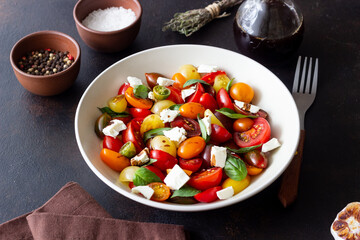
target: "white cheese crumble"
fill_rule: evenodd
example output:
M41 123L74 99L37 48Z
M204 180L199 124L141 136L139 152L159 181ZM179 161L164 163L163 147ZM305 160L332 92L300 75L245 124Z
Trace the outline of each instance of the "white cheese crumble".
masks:
M142 80L136 77L128 76L127 79L130 85L130 86L134 88L134 87L139 85L143 85Z
M244 108L245 103L241 101L235 100L234 101L235 105L242 109L243 108Z
M243 101L234 100L236 106L237 106L241 109L248 111L254 114L258 112L260 109L260 107L250 104L242 102Z
M272 138L272 139L262 145L262 152L268 152L277 148L281 146L280 142L275 138Z
M230 198L234 195L234 190L232 186L230 186L228 187L223 189L216 192L217 195L220 200L224 200Z
M132 158L131 161L130 160L132 166L140 166L146 164L150 160L148 156L149 152L149 150L148 148L144 148L141 152Z
M161 85L159 86L163 86L165 87L173 85L173 83L176 81L166 78L162 77L158 77L157 80L157 84Z
M200 65L199 65L198 69L198 73L209 73L218 71L219 67L218 69L218 66L213 66L202 64Z
M211 135L211 116L208 115L206 116L202 119L203 124L204 123L208 137L209 136Z
M131 189L132 194L133 193L141 193L145 198L150 199L154 193L154 191L151 187L147 186L138 186Z
M193 86L187 89L183 89L181 92L182 99L185 101L186 98L194 93L195 93L196 86Z
M125 130L127 128L123 121L118 119L115 119L110 121L111 124L105 127L102 131L104 135L113 137L114 139L118 135L120 131Z
M258 112L260 109L259 107L254 105L250 104L250 108L249 111L254 114Z
M211 148L211 156L210 160L211 166L214 166L224 168L227 156L227 152L225 147L213 146Z
M164 133L164 136L168 137L171 141L175 141L178 145L186 139L186 130L184 128L180 127L175 127L170 130L162 132Z
M179 165L175 164L174 166L166 177L165 176L164 182L170 189L175 190L179 190L182 186L186 184L186 183L190 178L180 167Z
M153 91L150 91L148 94L148 98L155 101L157 99L155 99Z
M163 122L164 123L171 122L176 118L179 113L179 112L180 111L176 110L165 109L160 112L160 118Z

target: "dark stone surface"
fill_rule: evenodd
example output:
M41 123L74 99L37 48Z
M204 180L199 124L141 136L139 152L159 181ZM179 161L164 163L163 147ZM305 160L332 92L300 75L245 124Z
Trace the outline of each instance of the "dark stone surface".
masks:
M306 138L298 200L290 207L284 210L277 198L279 180L255 196L236 205L213 211L196 213L180 213L154 209L129 200L108 187L95 176L82 159L75 140L74 129L75 110L82 94L94 78L110 65L128 55L153 47L174 44L199 44L210 45L236 51L232 30L232 24L235 8L230 17L214 21L189 38L172 32L161 32L162 23L170 19L173 13L206 6L211 1L165 1L141 1L144 11L141 30L134 44L125 51L114 54L97 53L85 46L77 33L72 15L75 0L11 0L0 0L0 7L0 155L0 222L6 221L40 206L68 181L77 181L114 217L128 220L183 224L195 239L330 239L330 226L337 213L349 202L360 201L360 156L358 148L360 144L359 104L360 82L360 4L358 0L337 0L297 1L304 14L306 29L303 42L299 50L299 55L320 57L319 83L317 97L306 118ZM82 64L79 76L74 86L63 94L53 97L41 97L30 94L17 81L12 71L9 60L10 51L14 43L23 36L38 30L57 30L73 36L82 47ZM296 61L292 61L286 66L269 68L290 88L292 84Z

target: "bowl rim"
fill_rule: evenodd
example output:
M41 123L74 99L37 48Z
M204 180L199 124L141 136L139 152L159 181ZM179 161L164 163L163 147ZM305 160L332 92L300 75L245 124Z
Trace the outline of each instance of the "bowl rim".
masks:
M65 74L71 70L78 62L80 62L81 53L81 49L78 43L74 38L69 35L62 32L57 31L53 30L41 30L43 31L39 31L31 33L23 37L15 43L11 50L10 55L10 62L14 70L18 73L29 78L38 79L45 79L51 77L57 76L61 76ZM76 48L78 53L72 65L68 68L58 73L51 75L32 75L25 72L18 68L14 58L13 53L17 47L19 47L23 42L24 41L29 38L38 35L57 35L66 38L72 42Z
M76 110L74 127L77 144L84 160L93 172L98 177L107 185L117 192L124 196L144 205L156 208L170 211L187 212L197 212L217 209L235 204L248 199L257 194L266 188L279 178L279 177L291 163L291 159L285 164L282 167L269 181L262 185L257 189L247 194L246 196L235 199L236 198L231 198L224 200L211 203L202 203L186 205L188 204L168 204L149 200L136 195L130 192L128 192L120 188L104 176L102 174L91 162L81 145L78 129L79 123L79 115L80 109L86 94L94 83L104 75L109 70L117 64L135 56L142 54L146 52L156 51L160 49L183 47L197 47L221 50L241 55L247 58L247 61L255 62L258 66L267 70L269 74L273 75L281 85L281 86L287 90L285 94L289 96L296 112L299 116L295 102L292 97L290 92L282 81L273 73L268 69L259 63L239 53L230 50L212 46L196 44L177 44L173 45L168 45L151 48L130 55L112 64L98 75L88 86L84 92L79 102ZM295 154L300 137L300 121L298 116L296 124L294 122L294 128L298 129L296 136L296 144L294 144L293 149L290 149L291 157Z
M78 0L73 9L73 17L77 26L88 32L101 35L109 35L123 32L124 31L131 28L132 27L141 19L143 11L140 2L137 0L131 0L135 2L138 7L140 11L139 15L137 16L136 17L135 21L126 27L117 30L109 31L100 31L91 29L82 24L82 23L79 19L76 13L78 6L83 0Z

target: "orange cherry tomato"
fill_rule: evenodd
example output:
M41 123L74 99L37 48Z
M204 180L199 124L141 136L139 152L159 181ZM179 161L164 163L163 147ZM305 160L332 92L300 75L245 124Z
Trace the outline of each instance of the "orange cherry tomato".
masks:
M152 107L153 103L153 101L149 99L144 99L135 97L134 92L133 94L133 89L134 88L130 87L125 91L125 97L128 103L134 107L137 108L145 109L149 109Z
M173 84L173 86L179 89L183 89L183 87L184 83L188 80L180 73L177 73L172 76L172 80L176 80L175 81Z
M124 156L117 152L113 151L109 149L103 148L100 154L102 161L112 169L116 171L120 172L126 167L130 166L130 160Z
M154 192L151 198L151 200L157 201L160 202L167 200L170 196L170 188L163 183L158 182L154 182L147 185L154 190Z
M184 117L187 117L193 119L197 119L197 115L200 114L200 117L203 118L205 110L206 110L204 106L202 104L194 102L190 102L182 105L179 110L181 115Z
M239 118L241 119L237 119L233 124L233 127L234 131L239 132L244 132L248 130L253 126L254 122L251 118Z
M194 158L202 152L206 145L206 144L205 140L201 137L200 136L196 136L187 139L183 142L180 145L177 151L177 155L182 158L185 159L190 159Z
M254 166L252 166L248 164L245 162L248 174L249 175L253 176L257 175L261 173L263 169L262 168L258 168Z
M246 103L250 103L252 100L254 96L254 91L248 84L240 82L233 85L232 86L230 89L230 96L235 100L241 101Z

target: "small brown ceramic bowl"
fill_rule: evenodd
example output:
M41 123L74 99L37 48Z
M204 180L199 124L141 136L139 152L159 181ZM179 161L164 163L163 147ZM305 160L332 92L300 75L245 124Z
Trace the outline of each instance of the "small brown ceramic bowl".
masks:
M41 31L30 34L24 37L17 42L12 49L10 55L10 61L14 72L18 80L23 87L32 93L43 96L50 96L59 94L69 88L75 81L79 72L80 66L80 57L81 53L79 45L73 38L66 34L55 31ZM73 56L75 60L69 68L53 75L30 75L20 69L17 65L19 61L26 53L48 48L64 52L67 51Z
M140 29L142 12L142 8L138 0L103 0L99 1L89 0L79 0L75 6L73 11L73 15L76 25L79 34L82 39L88 46L97 51L104 52L117 52L122 50L129 46L135 39ZM130 25L126 27L119 30L113 31L101 31L93 30L84 26L82 22L89 14L95 10L108 8L110 7L122 7L126 9L130 9L134 12L136 16L136 20Z

